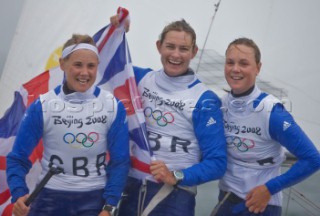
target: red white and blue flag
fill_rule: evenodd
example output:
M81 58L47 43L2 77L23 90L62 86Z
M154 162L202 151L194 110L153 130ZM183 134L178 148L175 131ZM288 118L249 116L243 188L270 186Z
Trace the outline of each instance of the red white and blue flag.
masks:
M129 49L125 36L124 21L129 18L127 9L122 8L118 8L118 12L120 20L120 27L116 28L111 25L106 26L96 33L93 37L98 47L100 58L100 63L96 83L100 88L112 91L117 98L125 105L127 113L130 136L130 147L132 163L131 176L142 179L150 177L149 165L151 160L152 154L146 136L145 120L141 104L141 100L135 80ZM58 66L42 73L23 85L20 90L15 92L14 102L11 106L0 120L0 216L11 216L13 206L10 201L11 197L6 180L5 170L6 168L6 155L11 151L20 122L25 110L39 95L47 92L63 82L64 74ZM34 186L40 169L39 162L42 156L42 142L40 142L30 157L33 167L27 177L27 182L31 190Z

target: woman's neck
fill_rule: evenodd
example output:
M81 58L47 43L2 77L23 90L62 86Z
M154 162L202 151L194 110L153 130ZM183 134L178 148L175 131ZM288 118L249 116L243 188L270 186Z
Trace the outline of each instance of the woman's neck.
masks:
M253 85L253 86L248 89L248 90L244 92L239 94L235 94L231 89L231 92L232 96L236 98L246 96L252 93L254 89L255 85Z
M75 91L70 89L67 84L66 81L63 86L63 91L65 95L67 95L75 92Z
M175 77L171 77L166 74L163 70L161 70L158 72L156 72L156 77L155 81L158 87L162 88L164 90L172 92L184 90L188 88L188 86L194 82L196 78L194 72L190 69L189 68L188 72L183 75L182 75Z

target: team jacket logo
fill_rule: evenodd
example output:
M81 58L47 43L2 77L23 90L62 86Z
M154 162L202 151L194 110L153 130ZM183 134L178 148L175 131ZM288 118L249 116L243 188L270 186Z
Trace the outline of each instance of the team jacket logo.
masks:
M174 100L169 99L165 99L159 96L157 92L151 92L148 88L144 87L144 92L143 90L142 96L148 98L150 102L154 102L156 106L160 106L165 105L174 108L178 110L184 110L186 103L181 100L176 101Z
M87 134L83 133L79 132L81 133L77 133L76 135L72 133L67 133L63 136L63 140L64 142L72 147L77 148L83 147L88 148L92 147L99 139L99 134L96 132L91 132Z
M291 124L285 121L283 123L283 131L286 131L291 125Z
M224 119L224 124L225 132L228 132L236 134L255 134L259 136L261 136L262 131L261 127L257 126L256 128L256 126L238 125L233 122L228 122L225 120Z
M207 127L216 123L216 121L213 117L209 117L211 118L207 121L206 126Z
M170 112L163 112L160 110L154 110L150 107L146 107L144 110L144 114L148 121L149 122L153 123L156 122L158 126L164 127L168 125L169 123L173 123L174 121L174 117L172 113Z
M253 140L245 138L241 138L236 136L227 136L226 139L228 147L230 147L240 152L246 152L250 149L254 148L255 144L255 142Z
M85 123L85 125L100 124L106 124L107 122L107 117L106 115L96 116L89 116L84 119L80 118L76 118L71 115L65 117L57 115L56 116L52 116L54 125L64 125L68 127L66 128L70 128L73 124L74 125L78 128L82 128Z

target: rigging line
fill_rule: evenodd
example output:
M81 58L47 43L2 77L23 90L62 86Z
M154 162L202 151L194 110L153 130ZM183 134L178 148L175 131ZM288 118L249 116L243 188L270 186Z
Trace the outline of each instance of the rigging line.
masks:
M289 205L291 197L292 187L290 187L289 190L288 198L285 211L285 215L287 215L289 207Z
M206 37L203 47L200 54L199 61L197 66L196 73L198 72L201 60L203 55L204 49L206 45L209 35L210 34L214 19L217 12L218 11L221 0L219 0L218 3L214 4L215 8L214 14L211 20L211 21Z
M304 206L299 202L297 202L298 201L293 198L291 199L294 201L296 201L297 204L298 205L303 209L304 209L307 214L313 216L318 216L314 214L311 210Z
M270 76L270 78L278 81L284 85L285 86L289 86L293 89L295 89L299 91L299 93L307 97L312 99L314 102L319 103L320 103L320 102L319 98L315 97L314 96L310 94L302 88L297 85L293 84L289 82L278 78L279 77ZM286 88L286 91L288 91L288 88Z
M314 203L307 199L304 195L297 191L294 187L290 187L289 195L286 191L282 192L287 196L288 196L288 200L287 207L288 207L288 203L289 203L291 199L292 202L295 201L297 205L298 205L305 210L308 214L309 215L315 216L313 212L319 210L319 207ZM285 214L286 216L287 214L288 209L286 209ZM305 204L302 203L304 202ZM311 206L311 210L310 208ZM313 207L313 211L312 209Z
M296 189L294 188L292 188L294 193L295 193L295 195L301 199L303 201L309 204L309 206L311 206L315 208L316 209L320 210L320 207L315 203L310 200L303 194Z
M307 208L309 207L306 207L299 202L293 197L288 197L288 203L290 203L290 201L293 202L295 201L297 205L299 205L301 208L302 209L306 212L305 213L307 212L307 215L316 216L314 215L313 214L310 209ZM288 215L288 209L286 209L284 215ZM283 194L287 195L286 193Z
M314 208L315 209L320 210L320 207L316 204L310 200L303 194L297 191L298 190L293 187L290 187L289 192L289 193L285 191L283 192L287 197L288 195L288 199L290 198L301 204L303 202L310 207Z

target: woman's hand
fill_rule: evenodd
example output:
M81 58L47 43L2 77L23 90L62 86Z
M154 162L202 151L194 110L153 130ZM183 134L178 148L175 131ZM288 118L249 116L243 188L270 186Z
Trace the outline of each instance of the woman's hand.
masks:
M114 15L110 17L110 22L113 26L118 27L119 27L120 24L119 15ZM125 19L124 22L124 27L126 32L128 32L130 27L130 21L129 19Z
M25 195L19 198L18 199L14 204L13 209L13 214L16 216L24 216L28 215L29 211L30 211L30 207L26 206L25 203L25 202L29 196L28 194Z
M268 189L265 185L261 185L256 187L249 192L246 197L246 205L250 212L254 212L255 214L263 212L267 206L270 199L271 199L271 195Z
M111 216L109 212L104 210L102 210L98 216Z
M155 179L159 182L161 182L166 183L170 185L174 185L176 184L176 180L172 173L167 167L163 161L152 161L150 167L151 174L153 175L154 179Z

